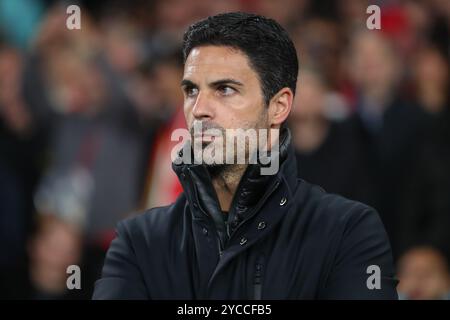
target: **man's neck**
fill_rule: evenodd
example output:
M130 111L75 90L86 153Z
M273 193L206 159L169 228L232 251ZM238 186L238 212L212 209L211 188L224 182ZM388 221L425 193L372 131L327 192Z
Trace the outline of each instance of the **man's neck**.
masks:
M213 176L212 182L216 192L219 202L222 211L228 212L230 208L233 197L236 192L237 188L242 177L247 167L244 163L239 165L228 166L214 177Z

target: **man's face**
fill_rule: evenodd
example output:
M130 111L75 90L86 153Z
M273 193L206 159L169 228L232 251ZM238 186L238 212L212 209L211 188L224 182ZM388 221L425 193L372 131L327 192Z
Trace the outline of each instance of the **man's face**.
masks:
M223 46L203 46L192 49L185 63L182 85L184 96L184 111L187 125L193 135L193 128L201 123L203 131L213 128L221 131L223 136L226 137L225 129L246 129L269 128L267 116L267 108L264 103L260 84L257 74L250 66L247 56L239 50ZM220 142L226 148L226 141L221 141L221 137L201 134L193 137L193 142L202 142L203 149L212 148ZM224 155L230 150L224 150Z

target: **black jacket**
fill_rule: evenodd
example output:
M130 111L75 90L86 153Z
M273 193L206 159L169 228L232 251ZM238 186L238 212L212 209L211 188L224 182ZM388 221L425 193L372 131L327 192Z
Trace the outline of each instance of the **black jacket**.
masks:
M276 175L260 176L259 165L250 165L242 178L228 214L228 223L224 222L208 171L202 165L190 164L172 165L184 188L184 193L170 206L151 209L147 212L119 223L117 229L117 237L112 243L106 257L101 279L97 281L93 299L353 299L397 299L396 284L390 246L386 233L377 213L372 208L336 195L328 194L318 187L297 178L295 154L290 142L290 134L287 130L282 136L280 169ZM370 270L371 265L379 266L381 272L380 289L368 289L367 282L372 274Z

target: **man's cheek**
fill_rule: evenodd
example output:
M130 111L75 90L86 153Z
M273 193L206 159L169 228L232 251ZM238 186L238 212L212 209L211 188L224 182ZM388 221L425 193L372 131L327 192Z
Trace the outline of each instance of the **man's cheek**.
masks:
M186 110L185 108L184 113L185 119L187 127L187 128L191 128L193 124L194 118L192 114L191 110Z

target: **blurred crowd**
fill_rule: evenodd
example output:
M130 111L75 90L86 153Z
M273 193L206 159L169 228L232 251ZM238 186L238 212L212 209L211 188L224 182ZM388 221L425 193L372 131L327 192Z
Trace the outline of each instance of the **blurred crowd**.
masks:
M45 299L90 299L95 279L99 277L105 253L114 235L114 227L119 220L150 207L169 204L182 190L170 166L171 131L185 126L182 109L183 97L179 84L183 73L181 42L184 29L194 21L220 12L239 11L255 12L275 19L289 31L298 51L300 67L297 95L289 123L297 152L299 177L322 186L325 190L367 203L378 210L390 238L397 267L400 296L405 299L450 299L450 168L449 43L450 6L447 0L366 1L362 0L191 0L100 1L0 0L0 298ZM80 265L82 272L82 290L66 290L67 265ZM81 30L68 30L66 7L77 3L81 9ZM381 30L368 30L366 9L372 3L381 7Z

